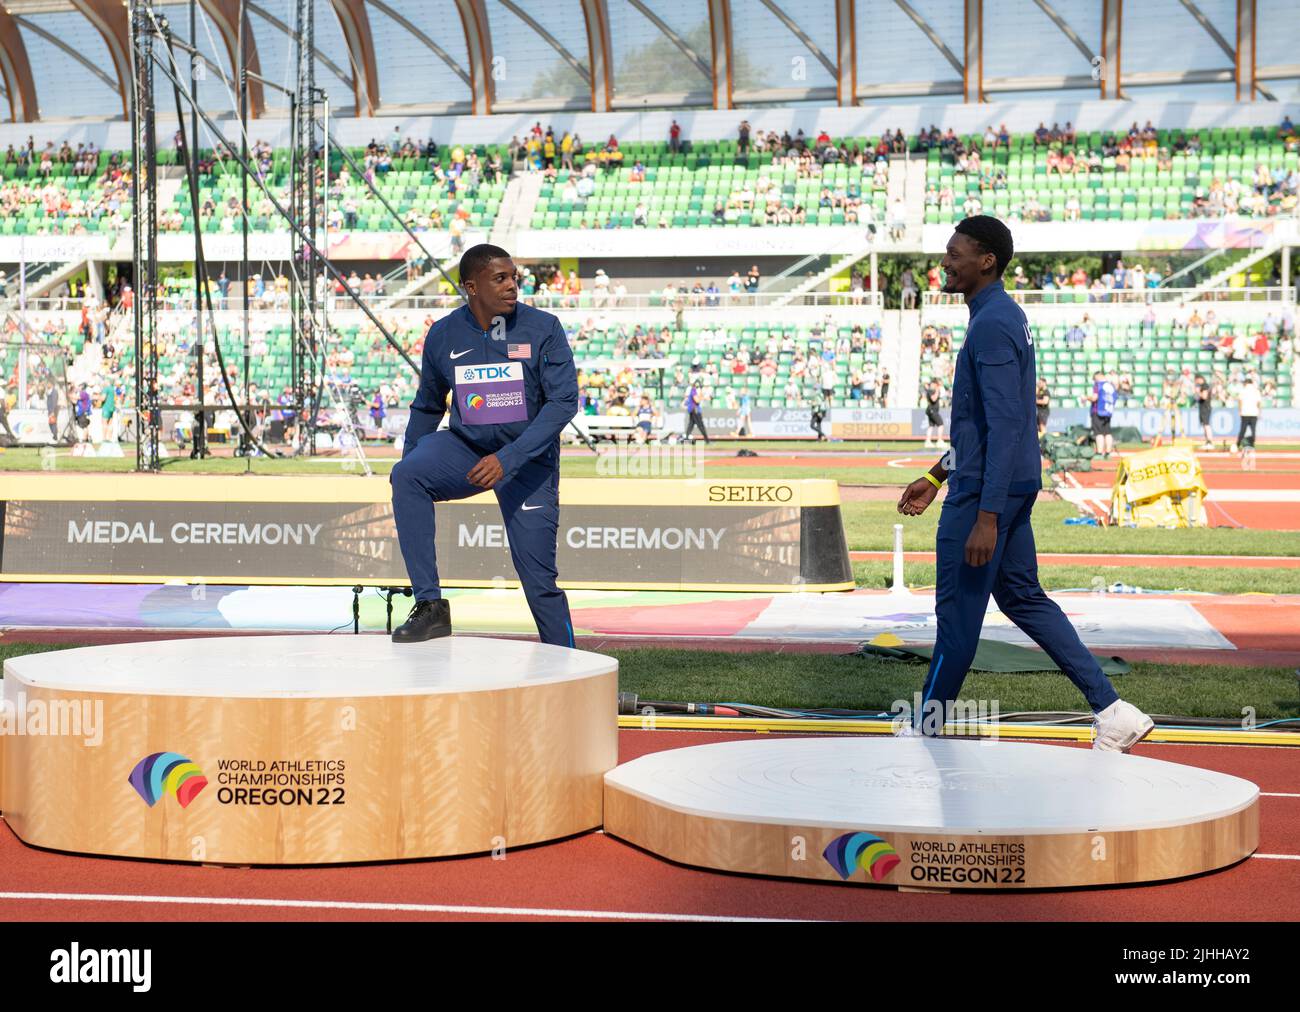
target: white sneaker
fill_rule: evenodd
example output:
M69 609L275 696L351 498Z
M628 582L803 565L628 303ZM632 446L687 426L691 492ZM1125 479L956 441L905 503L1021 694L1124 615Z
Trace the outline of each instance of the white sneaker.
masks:
M1096 715L1093 749L1126 753L1154 729L1154 724L1151 718L1134 706L1122 700L1118 700Z

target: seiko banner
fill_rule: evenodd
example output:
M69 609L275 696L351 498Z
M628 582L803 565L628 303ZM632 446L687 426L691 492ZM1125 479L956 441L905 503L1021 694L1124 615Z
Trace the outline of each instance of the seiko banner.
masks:
M0 542L0 581L139 582L195 581L242 584L327 584L406 585L408 581L397 543L386 478L183 477L23 475L2 479L3 538ZM561 585L574 588L733 589L776 591L851 589L853 584L835 482L822 480L730 482L664 479L569 479L562 482L558 558ZM436 506L439 573L448 586L494 586L516 581L502 518L494 496L489 493Z

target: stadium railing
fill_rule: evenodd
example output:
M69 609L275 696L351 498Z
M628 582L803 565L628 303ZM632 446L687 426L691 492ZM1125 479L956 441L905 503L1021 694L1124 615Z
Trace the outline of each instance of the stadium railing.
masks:
M863 292L856 296L847 292L815 292L791 296L787 293L769 293L717 294L717 305L694 301L699 297L687 295L682 309L693 313L708 310L814 307L864 309L883 309L883 298L880 292ZM675 308L674 300L659 293L639 293L599 300L584 293L574 301L572 296L528 296L522 300L528 304L547 311L670 310ZM462 304L462 299L453 295L389 297L366 299L368 305L378 310L452 310ZM68 297L27 299L24 306L31 311L80 311L81 300ZM162 311L188 311L193 309L193 297L166 300L160 307ZM224 311L221 307L220 295L213 295L215 312L243 312L238 298L233 292ZM345 296L330 296L333 300L327 307L332 311L352 311L354 306ZM251 312L286 315L287 309L254 306ZM0 299L0 306L15 310L20 306L17 297L11 294L7 301Z
M1122 289L1096 293L1066 289L1032 290L1013 290L1008 293L1021 305L1081 306L1090 309L1115 305L1174 304L1185 302L1243 302L1274 303L1290 306L1296 303L1297 287L1234 287L1207 289L1185 288L1161 288L1136 290ZM921 308L964 304L964 297L936 291L921 292Z

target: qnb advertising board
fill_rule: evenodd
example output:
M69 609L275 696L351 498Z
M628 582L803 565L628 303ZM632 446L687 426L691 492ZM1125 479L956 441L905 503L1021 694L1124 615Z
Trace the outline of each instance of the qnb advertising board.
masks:
M152 582L183 581L237 584L320 584L396 586L409 584L397 541L387 478L380 477L183 477L136 475L90 476L40 474L0 478L0 582ZM561 586L592 589L722 589L771 591L850 590L853 584L836 483L829 480L729 481L628 478L562 480L558 559ZM440 576L447 586L494 586L517 582L503 520L493 493L436 505L436 547Z

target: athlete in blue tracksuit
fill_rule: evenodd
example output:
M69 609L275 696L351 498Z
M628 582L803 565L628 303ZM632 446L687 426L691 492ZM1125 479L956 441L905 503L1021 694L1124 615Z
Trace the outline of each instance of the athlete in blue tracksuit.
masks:
M487 489L496 490L512 557L543 643L573 647L573 630L566 596L557 586L559 434L578 411L578 390L573 355L558 318L517 302L515 265L505 250L484 244L469 248L460 261L461 281L470 302L433 324L425 339L419 389L412 405L401 461L392 470L393 507L401 551L417 602L408 620L393 633L394 642L416 642L451 633L449 606L442 597L436 567L434 502L466 498ZM438 431L450 396L451 419L448 428Z
M990 595L1004 614L1036 641L1081 691L1097 717L1096 749L1126 751L1153 727L1149 718L1121 699L1057 604L1048 598L1039 584L1031 512L1042 482L1035 412L1036 377L1032 337L1023 310L1005 291L1000 279L1013 250L1009 229L994 217L975 216L959 222L941 264L946 274L945 292L964 294L971 314L965 343L957 357L952 392L949 451L939 463L903 491L898 511L911 516L924 511L945 479L949 484L937 532L936 645L912 727L925 733L939 733L949 703L956 699L975 654Z

